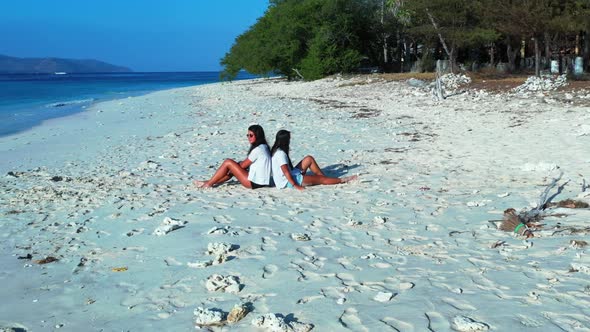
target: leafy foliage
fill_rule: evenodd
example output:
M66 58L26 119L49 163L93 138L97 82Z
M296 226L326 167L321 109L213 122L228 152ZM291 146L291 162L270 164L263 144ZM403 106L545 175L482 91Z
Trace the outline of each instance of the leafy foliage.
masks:
M496 44L502 44L513 64L521 41L534 38L536 45L543 42L548 50L550 40L564 40L564 44L583 39L587 44L590 37L590 0L270 0L270 4L265 14L248 30L237 38L230 50L221 61L224 68L222 79L233 79L241 69L259 75L278 74L292 79L301 75L306 79L310 80L341 72L346 73L358 70L360 63L387 68L403 68L400 61L421 59L423 65L430 68L435 60L445 56L451 60L451 67L461 55L468 63L477 60L482 48L494 48ZM536 47L537 59L539 55L540 47ZM392 62L398 62L398 66L391 66Z
M226 68L222 74L224 78L233 78L239 70L244 69L252 73L263 75L275 73L292 78L297 75L295 69L301 72L306 79L315 79L339 72L349 72L356 68L367 49L363 47L373 36L366 36L365 31L370 31L370 21L364 13L371 13L366 8L375 1L344 0L284 0L273 1L264 16L246 32L237 38L235 43L220 63Z

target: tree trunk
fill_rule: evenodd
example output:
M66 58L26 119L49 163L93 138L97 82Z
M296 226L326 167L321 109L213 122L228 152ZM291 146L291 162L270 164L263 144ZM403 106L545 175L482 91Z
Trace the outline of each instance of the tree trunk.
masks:
M455 74L456 64L456 60L455 47L453 46L450 51L449 56L449 62L451 73Z
M590 68L590 34L589 32L585 32L584 35L584 52L583 54L584 62L586 66L586 68Z
M450 50L449 49L446 43L434 18L428 9L426 9L426 12L434 28L438 35L440 41L446 53L449 57L450 64L451 68L451 73L454 73L455 70L454 65L455 62L453 58L454 49Z
M535 59L535 75L538 77L540 77L540 65L541 53L539 45L538 38L536 37L532 39L534 39Z
M388 56L388 46L387 39L385 39L384 42L383 49L384 55L384 59L385 67L387 67L389 61Z
M551 37L549 33L547 32L544 33L545 45L545 56L544 67L545 69L550 68L551 58L551 47L550 49L551 41Z
M490 46L489 52L490 58L490 63L493 68L495 65L495 56L494 58L495 50L495 43L492 42Z
M426 72L432 68L426 68L425 64L426 60L428 57L430 52L428 48L425 47L424 50L423 54L422 52L422 57L418 60L420 64L419 72ZM416 52L415 54L417 54Z
M507 49L508 67L509 72L514 72L516 68L515 63L517 52L516 50L513 50L510 37L507 37L506 40Z
M388 45L387 38L388 40L388 35L384 30L383 37L383 47L384 63L386 67L388 63L389 62L388 53ZM385 7L385 0L382 0L381 25L383 30L384 29L384 25Z
M397 31L397 47L399 54L400 73L403 72L403 56L402 43L402 39L401 35L399 28Z

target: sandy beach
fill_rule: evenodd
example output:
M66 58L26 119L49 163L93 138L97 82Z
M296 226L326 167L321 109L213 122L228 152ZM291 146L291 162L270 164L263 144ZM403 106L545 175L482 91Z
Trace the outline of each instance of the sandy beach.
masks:
M590 91L503 93L467 90L437 102L428 89L368 76L346 78L334 77L312 82L289 82L279 79L261 79L177 89L97 104L83 113L53 120L26 132L0 138L0 177L1 255L0 328L22 331L190 331L197 329L219 331L347 331L590 331L590 260L588 252L590 209L557 207L547 208L542 228L529 239L496 229L495 224L509 207L521 211L535 208L544 189L561 174L563 189L552 201L571 199L590 203ZM360 175L355 183L310 187L303 191L268 188L248 190L235 181L206 191L195 188L191 180L208 178L225 158L244 159L247 151L246 129L254 122L263 126L270 144L279 128L292 131L292 160L312 154L329 176ZM236 323L225 323L226 316L237 304L248 314Z

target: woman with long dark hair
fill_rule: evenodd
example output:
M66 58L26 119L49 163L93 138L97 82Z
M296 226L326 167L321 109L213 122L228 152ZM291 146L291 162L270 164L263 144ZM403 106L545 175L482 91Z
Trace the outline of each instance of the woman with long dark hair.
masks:
M206 181L195 180L194 183L198 188L207 188L224 183L234 176L245 188L255 189L270 185L271 163L271 157L263 128L259 125L251 125L248 129L247 138L251 145L246 159L238 163L231 159L226 159L210 179Z
M327 185L344 183L349 182L357 178L357 176L352 176L341 178L337 178L327 177L321 170L313 156L308 155L294 167L289 156L290 144L290 132L286 130L279 130L276 135L275 142L271 150L272 160L272 169L273 179L276 187L281 189L286 187L295 188L302 191L304 186L317 185ZM313 174L306 174L309 169Z

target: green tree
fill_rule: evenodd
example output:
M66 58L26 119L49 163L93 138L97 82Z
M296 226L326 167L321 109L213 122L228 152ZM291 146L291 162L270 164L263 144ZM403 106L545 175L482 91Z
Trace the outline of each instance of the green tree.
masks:
M371 16L376 0L274 0L265 14L247 31L239 37L220 63L225 67L221 78L228 79L234 78L239 70L244 69L251 73L263 75L273 72L291 78L301 74L307 79L315 79L339 72L349 72L358 67L360 61L366 53L370 53L375 36L371 32Z

